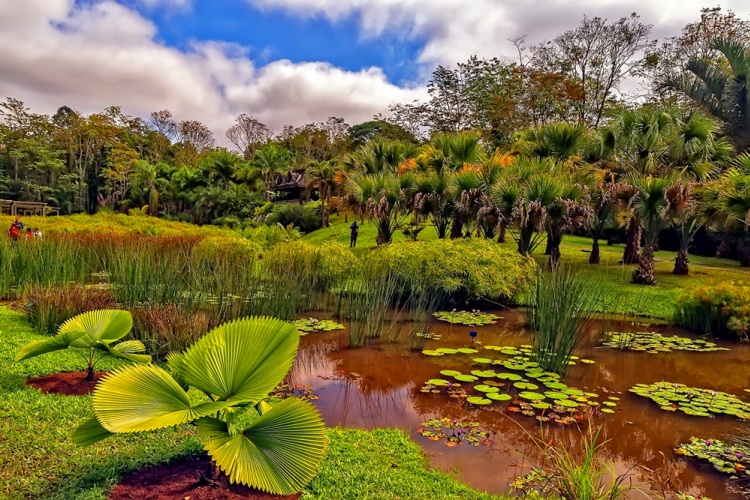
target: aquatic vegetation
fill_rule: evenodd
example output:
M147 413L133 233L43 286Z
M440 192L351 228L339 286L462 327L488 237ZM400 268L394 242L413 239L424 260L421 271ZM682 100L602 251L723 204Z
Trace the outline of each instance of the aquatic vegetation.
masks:
M315 394L312 386L304 384L297 384L281 383L269 393L269 398L276 399L299 398L310 401L318 400L319 396Z
M601 344L615 349L641 351L652 353L679 351L689 351L702 352L725 351L730 349L717 346L717 344L700 339L692 339L675 335L673 336L664 336L656 332L626 332L622 333L614 332L605 333L605 339Z
M533 331L535 361L545 370L563 375L567 372L574 352L584 337L587 325L591 317L590 311L594 302L594 291L596 287L592 286L590 276L578 273L568 268L561 268L551 272L538 274L529 312L529 321Z
M484 313L476 310L470 311L452 311L439 311L432 314L439 320L448 322L452 324L457 324L467 326L484 326L494 324L498 321L496 320L503 318L491 313Z
M453 447L463 443L476 447L480 445L489 445L488 433L480 429L478 422L444 418L439 419L432 419L421 423L421 428L416 431L424 437L433 441L445 440L446 446Z
M674 318L675 323L703 334L710 334L737 339L747 338L750 331L750 286L729 282L718 285L699 287L688 292L679 298Z
M705 417L722 414L736 417L745 420L750 420L750 403L746 403L735 396L727 393L707 389L688 387L683 384L666 382L658 382L650 385L644 384L636 384L630 391L640 396L647 397L659 405L662 410L669 411L680 411L688 415Z
M331 320L320 320L313 318L306 319L295 320L292 324L299 331L301 335L306 335L307 333L320 332L327 332L344 329L344 325Z
M730 444L719 440L691 437L689 443L680 444L675 450L677 454L710 462L715 469L720 472L732 475L733 478L745 478L750 475L750 447L738 443Z

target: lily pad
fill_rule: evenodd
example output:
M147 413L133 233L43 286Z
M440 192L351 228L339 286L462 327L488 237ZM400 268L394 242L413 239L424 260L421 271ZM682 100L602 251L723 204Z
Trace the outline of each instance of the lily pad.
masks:
M518 381L523 379L520 375L509 373L500 373L495 376L503 380Z
M615 332L608 332L602 344L615 349L626 350L630 350L654 353L677 351L712 352L717 351L725 351L730 349L720 347L714 343L705 341L700 339L694 340L685 337L675 336L664 336L655 332L631 332L627 333Z
M497 392L500 390L496 387L495 387L487 385L481 384L483 385L478 385L474 386L474 389L481 392L488 393L492 393Z
M423 349L422 354L429 356L442 356L445 354L436 350L424 350Z
M543 394L547 397L554 400L560 400L569 399L569 396L563 393L551 391L548 391Z
M475 405L487 405L491 403L491 400L486 398L480 397L469 397L465 400L469 403Z
M440 373L441 375L455 377L453 376L460 375L461 375L461 372L454 370L441 370Z
M513 384L516 388L524 390L533 390L531 391L538 389L538 386L534 384L527 382L517 382Z
M504 393L489 393L485 396L490 399L492 400L499 401L508 401L512 399L513 398L509 395Z
M429 384L437 386L446 386L450 384L450 382L446 380L442 379L431 379L427 381L427 384Z
M456 349L458 353L467 354L471 354L476 353L479 351L478 350L471 348L459 348L457 349Z
M455 374L454 379L461 382L473 382L477 380L478 380L478 378L472 375L460 374L461 375L456 375Z
M472 370L471 374L481 378L486 378L495 377L496 373L494 371L490 370Z
M523 391L525 392L520 392L518 395L520 398L535 401L540 401L545 399L544 395L539 393L528 391Z
M491 364L492 362L492 360L487 358L473 358L473 360L475 363L482 364Z
M440 353L450 355L456 354L459 352L455 349L449 348L439 348L435 350Z
M561 400L556 400L553 402L557 405L568 408L576 408L580 405L578 403L569 399L559 399Z
M340 330L345 328L343 325L331 320L320 320L313 318L306 319L295 320L292 324L300 333L300 335L306 335L307 333L320 332L329 332L335 330Z
M439 320L448 322L452 324L458 324L468 326L481 326L494 324L500 317L490 313L484 313L477 311L440 311L433 314L433 316Z

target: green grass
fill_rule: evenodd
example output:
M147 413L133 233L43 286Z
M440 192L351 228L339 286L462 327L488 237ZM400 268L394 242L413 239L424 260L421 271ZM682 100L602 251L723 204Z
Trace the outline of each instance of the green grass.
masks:
M690 256L690 276L677 276L672 274L676 252L656 251L656 269L657 286L634 285L630 281L635 265L619 265L624 245L601 246L601 265L589 265L588 261L591 239L566 235L561 246L562 263L591 276L589 285L610 303L609 308L614 312L658 319L672 320L677 299L683 292L693 288L722 283L732 280L750 282L750 270L741 268L737 261L710 257ZM324 228L304 236L305 240L311 243L320 243L335 241L349 245L348 225L341 216L330 217L334 228ZM365 221L360 230L357 247L353 251L359 255L365 255L374 248L377 231L373 223ZM428 225L419 235L419 240L432 240L438 238L434 228ZM543 266L547 261L542 243L534 254L535 259ZM394 236L394 242L408 239L398 230ZM509 234L505 245L515 249L515 243Z
M110 489L124 474L147 465L165 463L184 456L202 453L199 442L184 430L169 430L130 436L116 436L92 447L78 448L70 442L70 432L82 421L91 415L91 397L45 395L24 385L25 378L61 371L81 370L86 364L75 352L62 351L15 363L12 358L22 345L42 337L34 333L22 314L0 305L0 498L105 499ZM395 429L366 431L335 428L329 430L330 448L320 473L304 492L304 499L489 499L497 497L478 493L445 474L429 470L428 461L419 447L403 432ZM103 369L113 368L119 361L104 359L99 367Z

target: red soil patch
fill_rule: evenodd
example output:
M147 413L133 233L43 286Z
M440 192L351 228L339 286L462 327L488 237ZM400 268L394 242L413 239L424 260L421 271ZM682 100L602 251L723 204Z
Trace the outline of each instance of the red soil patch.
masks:
M109 496L109 500L129 500L133 499L146 500L169 499L210 500L226 499L273 500L297 500L299 495L278 496L265 493L238 484L230 484L228 479L223 473L213 485L208 485L201 481L201 474L206 475L210 468L211 463L209 459L204 457L197 460L189 460L166 465L145 468L128 475L114 487Z
M46 394L85 395L92 392L97 382L107 372L95 372L95 379L93 382L85 380L88 372L68 372L56 373L38 377L31 377L27 379L26 385L39 389Z

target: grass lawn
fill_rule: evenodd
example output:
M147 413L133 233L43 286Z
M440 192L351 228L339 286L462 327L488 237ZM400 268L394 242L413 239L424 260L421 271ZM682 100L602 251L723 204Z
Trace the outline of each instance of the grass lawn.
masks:
M38 338L21 313L0 305L0 498L103 499L122 475L146 465L165 463L183 456L201 453L200 443L184 430L167 430L130 436L120 435L88 448L77 448L69 440L70 432L91 413L91 396L80 397L45 395L24 385L26 377L62 371L81 370L85 364L75 352L57 352L17 363L12 359L21 346ZM428 461L417 444L403 432L395 429L366 431L335 428L329 430L330 446L320 474L305 490L302 499L492 499L497 497L476 492L445 474L429 470ZM98 368L112 368L118 361L105 360Z
M591 239L566 235L561 246L562 262L584 272L590 277L589 286L606 301L609 310L621 313L668 320L673 317L675 305L680 295L691 288L722 283L728 281L743 281L750 284L750 269L739 268L739 262L711 257L690 256L690 276L677 276L672 274L676 252L656 251L656 272L657 284L653 286L633 285L630 281L635 265L619 265L625 245L601 246L601 265L589 265L588 261ZM321 229L304 236L305 240L315 244L334 241L349 245L349 225L342 216L333 216L331 220L332 227ZM361 227L357 246L353 251L359 255L365 255L376 247L375 242L377 231L374 223L366 221ZM432 240L438 238L434 228L428 225L419 235L419 240ZM547 263L543 243L534 254L534 258L541 264ZM406 237L399 231L394 236L394 241L405 241ZM509 233L505 245L515 249L515 244Z

